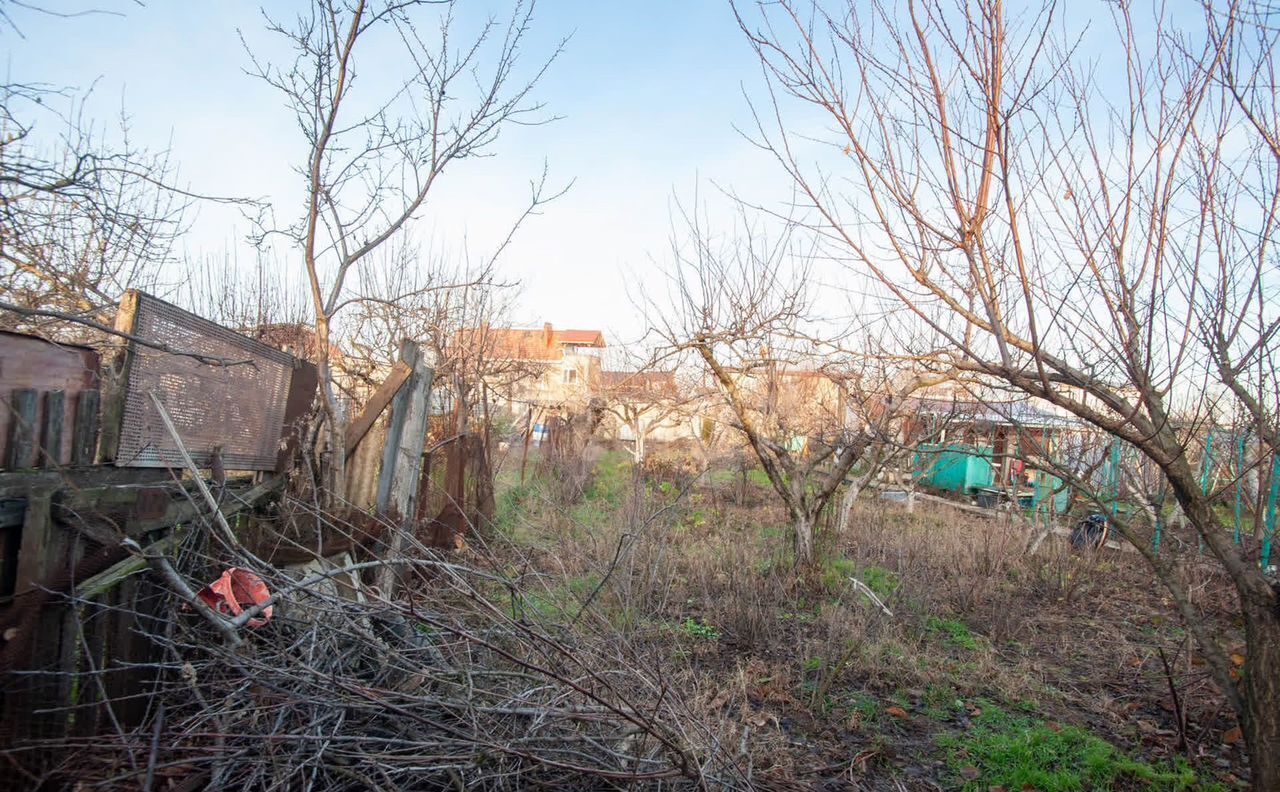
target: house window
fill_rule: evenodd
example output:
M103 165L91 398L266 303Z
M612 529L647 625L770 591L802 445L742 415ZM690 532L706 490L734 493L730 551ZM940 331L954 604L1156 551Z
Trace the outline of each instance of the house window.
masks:
M575 368L565 369L563 373L564 375L563 381L566 383L572 383L577 381L578 372Z

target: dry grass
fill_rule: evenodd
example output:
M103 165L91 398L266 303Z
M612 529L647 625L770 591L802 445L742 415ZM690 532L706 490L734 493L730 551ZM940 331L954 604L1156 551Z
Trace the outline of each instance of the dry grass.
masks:
M1166 763L1178 753L1178 729L1159 652L1174 660L1174 684L1186 710L1192 761L1205 777L1232 778L1245 772L1239 745L1222 745L1221 736L1233 723L1163 597L1133 554L1079 554L1060 541L1049 541L1033 556L1025 555L1026 528L929 504L909 514L900 506L867 499L858 504L846 536L826 536L823 571L798 584L791 570L784 516L758 484L743 506L738 477L704 473L687 489L661 482L636 483L619 457L604 456L583 502L568 508L538 494L535 483L516 513L506 514L505 553L552 574L542 579L551 619L565 616L598 635L611 631L636 665L658 669L679 694L682 717L701 724L702 749L730 754L750 779L777 784L844 778L843 784L929 787L954 781L938 739L965 730L983 706L1030 714L1043 721L1079 726L1150 762ZM1197 567L1192 588L1204 609L1227 617L1231 606L1223 580ZM894 615L887 616L848 581L854 576L877 592Z

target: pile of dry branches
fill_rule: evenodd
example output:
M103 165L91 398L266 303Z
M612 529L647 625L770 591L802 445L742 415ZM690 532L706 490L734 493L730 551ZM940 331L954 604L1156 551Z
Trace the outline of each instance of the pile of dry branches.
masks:
M719 752L693 747L700 742L655 673L640 668L615 641L531 618L518 579L502 575L494 556L482 548L446 558L417 543L396 565L398 599L389 602L359 580L385 563L375 560L316 561L306 568L279 569L217 542L217 533L194 531L150 573L173 591L158 618L137 621L158 648L147 688L133 693L148 698L147 717L134 728L122 727L108 711L106 734L28 746L60 757L48 779L79 779L80 785L153 789L504 789L531 786L605 787L643 782L660 787L712 783L733 786L705 757ZM254 570L275 595L271 620L254 630L246 626L251 612L229 619L191 605L190 593L231 563ZM356 530L325 515L311 514L331 529Z

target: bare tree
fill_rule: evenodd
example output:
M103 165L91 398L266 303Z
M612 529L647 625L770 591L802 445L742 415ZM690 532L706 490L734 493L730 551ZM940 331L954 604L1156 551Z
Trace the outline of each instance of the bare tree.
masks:
M166 152L151 153L132 144L126 119L112 140L84 116L84 98L37 84L7 83L0 86L0 264L0 292L8 312L2 321L9 329L30 329L38 324L43 332L65 338L82 338L85 331L61 321L55 325L29 310L52 311L101 323L126 288L155 289L163 266L173 262L172 244L183 228L183 214L192 199L168 185L173 174Z
M760 139L788 172L814 212L813 229L861 275L955 350L949 363L1046 400L1134 448L1158 468L1207 553L1217 559L1239 598L1248 645L1244 676L1237 687L1226 653L1183 588L1175 562L1143 540L1133 541L1173 599L1239 718L1249 747L1254 789L1280 789L1280 593L1275 582L1220 521L1213 507L1222 492L1202 488L1188 422L1202 426L1244 418L1272 454L1277 450L1275 236L1280 183L1274 75L1277 12L1272 4L1244 1L1205 5L1205 34L1171 22L1161 4L1142 19L1130 4L1109 5L1113 23L1098 42L1073 34L1060 6L1049 4L1012 16L998 0L966 4L941 0L834 4L829 10L783 0L751 11L737 6L741 28L763 64L773 101L758 113ZM811 154L812 124L798 135L786 119L793 106L819 112L828 121L828 157ZM1082 54L1091 43L1103 61L1096 72Z
M297 221L285 228L264 228L263 241L279 233L301 253L316 330L315 350L330 445L326 479L330 490L338 493L342 476L342 417L330 363L334 317L344 308L367 297L348 289L349 275L362 269L376 251L401 243L411 223L423 213L443 174L460 161L489 154L502 132L514 125L548 121L530 94L555 54L522 76L516 69L533 15L533 3L516 2L506 22L488 21L471 39L456 43L455 3L424 0L365 2L316 0L290 22L267 17L267 29L290 49L293 57L277 64L251 54L254 73L284 96L307 145L307 159L297 169L304 183L304 206ZM357 78L357 68L389 61L400 71ZM526 215L547 200L542 182L534 183ZM382 295L379 299L390 305L409 295ZM440 283L417 284L419 289L440 288Z
M823 333L805 321L812 309L810 253L795 244L788 225L774 239L751 225L745 210L740 213L741 231L728 241L717 240L704 231L705 222L691 217L689 244L673 246L672 306L650 306L651 323L670 349L692 352L718 392L730 423L740 431L787 510L792 525L795 563L802 572L811 571L818 561L814 537L818 519L854 465L863 459L874 466L883 452L867 453L892 435L891 425L901 417L896 406L918 387L943 378L932 374L899 377L890 367L874 368L842 348L849 341L849 327ZM872 392L880 402L876 409L865 400ZM857 410L870 420L849 420Z
M640 358L625 347L619 346L608 362L610 369L602 372L600 399L603 410L617 425L620 434L624 427L631 440L630 452L638 474L646 456L648 439L665 426L669 427L687 417L697 398L693 388L683 387L674 368L664 367L661 361Z

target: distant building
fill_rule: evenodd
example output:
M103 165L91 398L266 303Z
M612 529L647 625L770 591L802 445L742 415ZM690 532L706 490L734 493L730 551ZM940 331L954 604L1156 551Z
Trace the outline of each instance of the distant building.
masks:
M532 410L541 415L570 415L583 411L602 390L601 355L607 344L600 330L556 329L548 323L537 329L499 328L484 325L455 333L451 356L462 358L469 357L477 361L471 368L491 390L494 402L516 415Z

